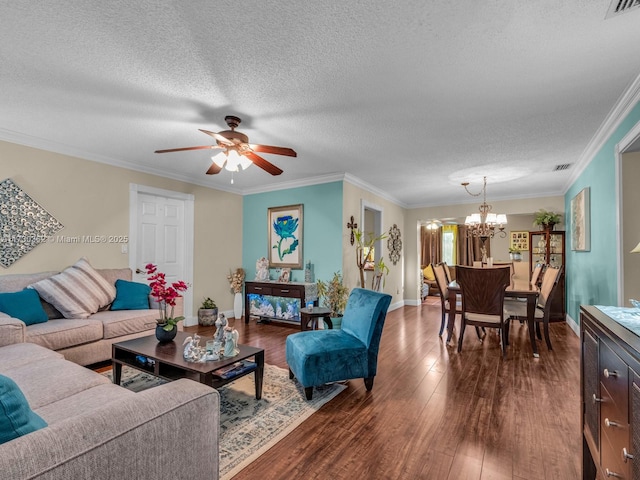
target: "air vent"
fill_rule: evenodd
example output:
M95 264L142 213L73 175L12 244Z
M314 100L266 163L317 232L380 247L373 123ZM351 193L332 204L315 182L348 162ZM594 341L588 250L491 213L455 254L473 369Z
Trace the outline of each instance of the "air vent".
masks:
M640 7L640 0L612 0L611 4L606 14L605 19L611 18L622 14L628 12L637 7Z
M561 171L569 169L572 165L573 164L569 163L567 164L562 164L556 165L553 169L553 171Z

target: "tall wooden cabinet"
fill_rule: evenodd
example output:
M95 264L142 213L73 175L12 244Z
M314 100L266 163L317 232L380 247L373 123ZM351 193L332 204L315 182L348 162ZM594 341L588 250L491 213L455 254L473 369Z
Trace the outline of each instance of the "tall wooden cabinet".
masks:
M563 270L557 287L552 300L552 304L550 316L550 320L555 321L565 321L565 316L566 312L565 305L566 292L565 285L565 272L566 268L565 253L565 231L546 230L529 232L529 264L532 270L536 263L541 263L553 266L562 266Z
M580 315L581 341L581 405L583 450L582 455L582 479L589 480L612 478L640 480L640 312L631 308L582 306Z

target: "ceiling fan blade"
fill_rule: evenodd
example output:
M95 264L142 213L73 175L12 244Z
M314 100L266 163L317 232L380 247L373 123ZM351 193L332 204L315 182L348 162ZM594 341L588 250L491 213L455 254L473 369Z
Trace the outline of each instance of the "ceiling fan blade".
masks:
M293 157L297 157L297 153L292 149L290 148L273 146L256 144L249 144L249 146L253 151L263 153L269 153L273 154L289 156Z
M235 143L231 141L218 133L205 130L201 129L198 130L210 136L211 136L217 140L219 142L225 145L231 146Z
M250 159L251 159L254 164L272 175L279 175L284 172L278 167L272 164L263 158L259 156L252 152L245 152L244 155Z
M193 150L210 149L214 149L221 148L217 145L207 145L205 146L199 146L187 147L171 149L159 150L157 150L153 153L166 153L171 152L186 151Z
M221 171L222 167L218 166L215 162L212 162L211 166L209 168L206 173L208 175L212 175L217 174Z

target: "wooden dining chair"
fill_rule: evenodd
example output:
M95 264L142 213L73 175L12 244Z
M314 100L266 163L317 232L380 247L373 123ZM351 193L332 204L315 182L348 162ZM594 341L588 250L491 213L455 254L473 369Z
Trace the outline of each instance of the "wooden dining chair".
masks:
M553 296L559 282L562 270L562 266L558 267L548 266L544 269L544 273L536 307L534 319L537 326L542 322L545 340L549 350L552 350L549 332L549 320ZM508 320L513 319L526 319L527 315L526 307L526 303L512 302L505 305L505 316Z
M446 268L444 263L439 263L437 264L431 264L432 269L435 277L438 290L439 290L441 302L441 324L439 332L439 337L443 334L446 322L446 316L452 314L452 307L454 316L462 312L460 303L456 302L457 303L451 307L448 297L448 285L450 282L447 278Z
M485 268L480 269L471 267L458 266L456 270L457 281L460 285L462 296L462 316L461 329L458 344L458 352L461 352L466 326L471 325L482 327L497 328L500 334L503 357L506 356L506 347L508 343L509 324L505 321L504 312L504 301L505 289L510 283L510 266Z

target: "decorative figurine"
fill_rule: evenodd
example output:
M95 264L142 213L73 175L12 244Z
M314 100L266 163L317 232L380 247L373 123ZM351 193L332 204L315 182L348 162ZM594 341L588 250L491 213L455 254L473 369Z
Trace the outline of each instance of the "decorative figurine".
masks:
M269 281L269 261L264 257L262 257L256 261L256 275L255 279L258 281Z
M186 361L191 362L198 362L202 361L206 353L204 348L199 346L200 336L196 334L192 337L190 336L185 339L183 343L185 346L183 353L183 357Z
M239 349L237 348L239 336L237 330L232 327L227 326L224 330L225 330L225 338L224 357L233 357L239 353Z
M219 313L217 320L215 322L216 327L217 327L216 331L214 335L214 340L221 343L224 341L224 328L228 325L228 321L223 313Z

